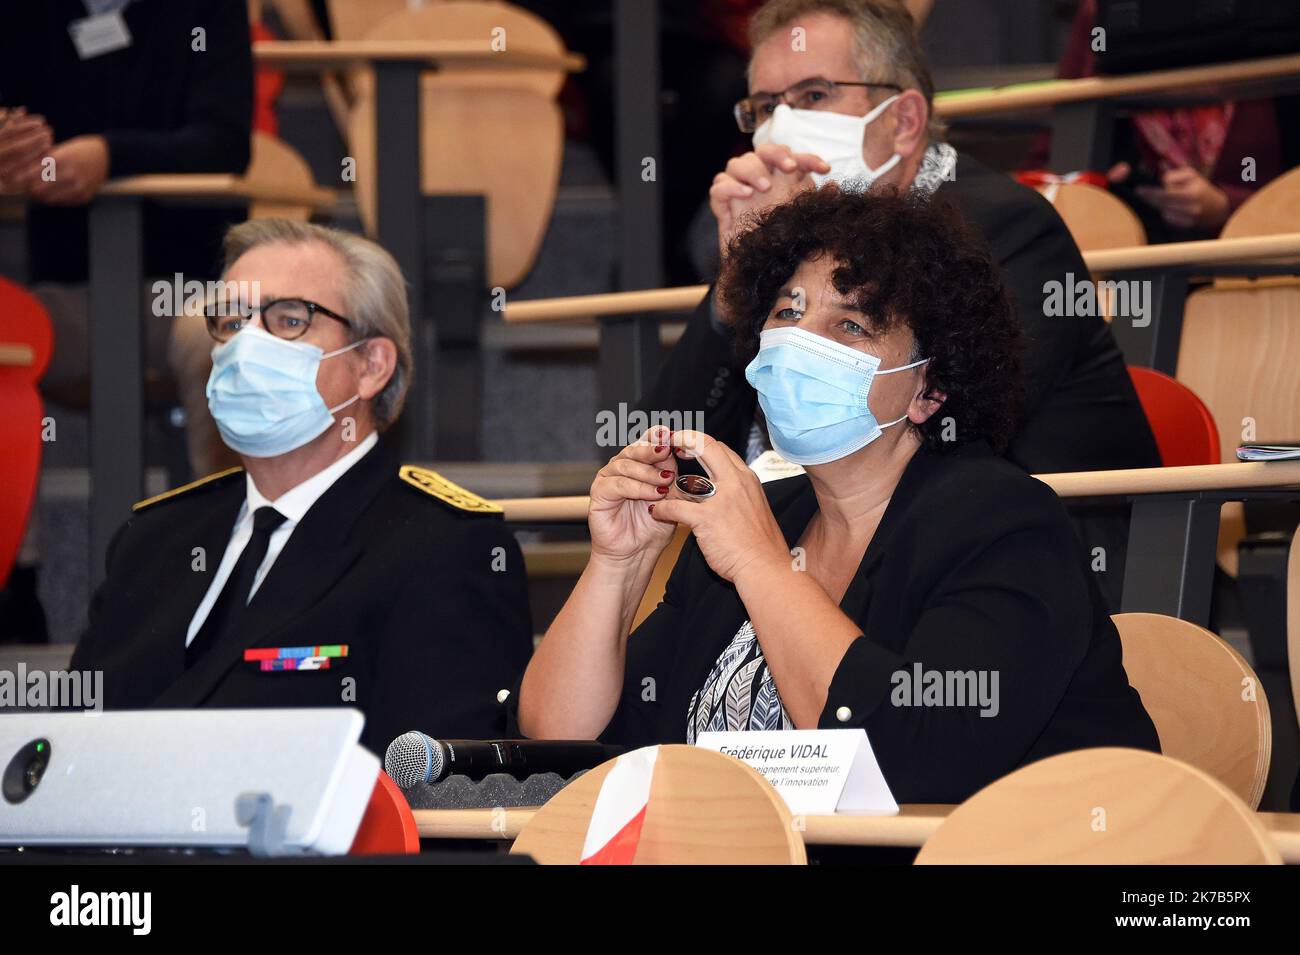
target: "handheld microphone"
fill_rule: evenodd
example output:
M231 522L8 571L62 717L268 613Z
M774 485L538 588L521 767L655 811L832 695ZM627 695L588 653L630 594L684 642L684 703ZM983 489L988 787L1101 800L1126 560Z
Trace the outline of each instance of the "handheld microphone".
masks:
M404 790L418 783L432 784L454 774L480 780L493 773L505 773L522 781L535 774L554 773L566 779L577 772L592 768L623 753L624 747L607 745L588 740L565 741L520 739L512 740L436 740L419 731L409 731L391 742L385 754L385 771Z

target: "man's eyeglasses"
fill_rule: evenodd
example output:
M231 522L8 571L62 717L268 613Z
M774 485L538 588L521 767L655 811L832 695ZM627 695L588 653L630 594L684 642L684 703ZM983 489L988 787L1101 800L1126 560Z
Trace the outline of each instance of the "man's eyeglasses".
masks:
M299 339L311 326L318 312L341 323L350 329L354 326L350 320L312 301L294 298L286 298L272 301L260 306L254 306L214 301L205 305L205 319L209 333L218 343L225 343L241 330L253 313L260 312L262 324L265 330L276 337L287 340Z
M893 83L865 82L841 82L815 77L802 81L778 93L759 93L741 100L735 104L733 112L737 123L742 132L751 134L770 117L777 105L784 101L793 108L806 110L829 109L837 99L842 87L886 88L901 92L903 87Z

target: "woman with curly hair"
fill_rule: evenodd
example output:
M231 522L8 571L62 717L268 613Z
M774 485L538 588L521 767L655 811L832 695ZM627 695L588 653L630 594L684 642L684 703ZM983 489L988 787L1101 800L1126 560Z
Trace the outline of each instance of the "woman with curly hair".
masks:
M1065 511L1053 491L997 455L1013 431L1021 382L1021 336L990 255L952 206L912 194L840 193L832 188L810 191L767 212L732 242L719 288L776 450L807 473L764 485L728 446L699 432L657 429L610 460L594 479L590 497L591 560L534 656L517 695L518 730L536 738L597 738L630 746L693 741L704 731L863 727L896 798L903 802L956 802L1029 761L1085 746L1159 747L1157 733L1122 668L1120 640L1084 564ZM692 529L657 609L630 635L631 621L676 523ZM709 478L678 488L677 459L698 459Z

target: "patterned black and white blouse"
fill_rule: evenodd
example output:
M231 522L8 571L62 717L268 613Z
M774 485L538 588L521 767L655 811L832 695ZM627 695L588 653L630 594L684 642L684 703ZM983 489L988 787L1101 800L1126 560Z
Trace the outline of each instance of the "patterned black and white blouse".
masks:
M795 728L783 707L751 622L747 620L717 660L700 690L695 693L688 706L686 739L688 744L694 745L699 733L713 731L786 730Z

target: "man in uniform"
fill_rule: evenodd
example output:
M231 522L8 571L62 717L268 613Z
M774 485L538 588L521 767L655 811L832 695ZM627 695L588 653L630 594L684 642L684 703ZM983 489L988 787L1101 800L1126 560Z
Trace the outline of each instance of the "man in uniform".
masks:
M354 706L367 715L363 742L380 754L392 738L414 728L444 738L488 738L504 731L501 689L513 685L532 651L523 558L497 507L426 469L399 465L382 433L398 418L412 371L409 319L403 277L389 253L359 236L296 221L265 219L238 225L227 234L224 280L202 317L216 342L207 390L214 421L243 464L138 504L109 547L106 579L92 600L90 623L73 656L73 668L102 670L107 708Z

